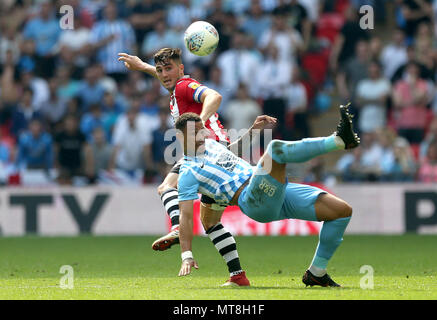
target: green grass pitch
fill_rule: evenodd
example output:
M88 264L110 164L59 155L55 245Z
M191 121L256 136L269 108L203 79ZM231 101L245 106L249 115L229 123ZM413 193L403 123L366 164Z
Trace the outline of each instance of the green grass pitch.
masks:
M344 241L330 263L329 272L333 279L344 286L340 289L315 287L305 288L300 279L311 261L317 242L317 237L236 237L237 243L242 264L252 284L251 288L220 288L227 279L228 273L224 262L207 237L195 237L192 249L200 267L189 276L182 278L177 277L180 264L180 247L176 246L166 252L154 252L149 248L155 237L94 237L90 236L70 237L12 237L0 238L0 299L164 299L168 300L187 299L234 299L238 300L253 299L261 300L298 299L437 299L437 236L426 235L382 236L345 236ZM71 265L74 271L74 289L60 289L61 265ZM374 289L360 289L360 280L365 274L359 273L362 265L371 265L374 270Z

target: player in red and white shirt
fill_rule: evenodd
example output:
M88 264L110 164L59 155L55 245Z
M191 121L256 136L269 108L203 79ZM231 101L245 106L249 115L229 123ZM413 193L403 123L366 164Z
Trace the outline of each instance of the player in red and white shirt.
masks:
M128 69L145 72L157 78L165 89L171 94L170 103L171 115L175 121L181 115L188 112L193 112L199 115L205 125L209 129L217 141L228 144L229 140L218 118L217 110L219 109L222 98L218 92L203 85L184 74L184 66L181 60L181 49L163 48L154 55L155 66L143 62L140 58L123 53L119 53L119 61L123 62ZM179 206L177 185L180 166L179 161L172 169L158 188L158 192L172 223L172 229L170 233L156 240L152 245L152 249L162 251L168 249L174 244L179 243ZM226 262L230 273L230 278L224 285L249 286L249 282L240 266L240 262L234 237L219 223L205 230ZM215 204L214 200L202 195L200 210L200 214L203 226L208 225L208 220L221 217L224 209L212 208ZM197 268L193 260L188 257L186 262ZM223 240L217 242L217 238Z

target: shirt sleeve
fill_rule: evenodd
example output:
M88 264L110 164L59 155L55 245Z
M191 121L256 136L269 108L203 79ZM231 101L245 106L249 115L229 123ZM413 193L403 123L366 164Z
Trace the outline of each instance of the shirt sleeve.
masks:
M194 200L198 199L198 194L199 184L197 180L194 176L190 169L187 167L182 166L180 170L178 181L178 186L179 198L178 196L179 201Z
M202 85L197 82L193 81L184 81L181 85L179 89L184 100L191 102L201 103L201 98L205 90L208 89L206 86Z

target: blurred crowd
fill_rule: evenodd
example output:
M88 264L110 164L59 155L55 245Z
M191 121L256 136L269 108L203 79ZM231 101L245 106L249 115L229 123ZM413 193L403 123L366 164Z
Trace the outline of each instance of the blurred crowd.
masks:
M5 0L0 2L0 185L60 184L84 185L97 183L110 184L153 183L161 181L171 166L164 161L165 149L175 141L165 135L173 125L169 115L169 94L160 85L159 81L143 73L129 71L116 59L119 52L134 54L153 65L153 53L163 47L182 47L186 74L220 93L223 98L219 113L225 128L248 129L256 116L265 113L280 119L272 137L291 140L312 136L311 117L325 113L337 103L352 102L355 125L362 138L362 145L353 152L343 154L335 168L325 168L319 159L312 162L305 176L306 181L324 180L329 174L348 182L379 181L437 181L437 121L433 116L437 112L435 16L437 12L437 1L423 0L185 0L162 1L151 0L20 0ZM183 32L195 20L207 20L216 27L220 36L219 48L210 56L198 57L189 53L183 43ZM361 29L359 8L366 3L374 7L375 30ZM73 10L72 21L66 20L59 8L68 4ZM386 21L393 15L393 26Z

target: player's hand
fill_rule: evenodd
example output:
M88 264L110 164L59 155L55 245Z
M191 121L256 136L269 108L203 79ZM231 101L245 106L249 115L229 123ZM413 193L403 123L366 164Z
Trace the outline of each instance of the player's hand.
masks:
M185 276L190 274L193 267L196 269L198 269L198 265L196 261L194 259L188 258L184 260L183 260L180 271L178 276Z
M272 127L277 123L277 119L273 117L267 116L269 115L260 115L262 116L258 116L254 122L252 129L258 129L262 130L263 129L267 126L271 126Z
M136 71L140 71L144 70L145 64L139 57L130 55L126 53L118 53L119 59L118 57L118 61L122 61L126 67L130 70Z

